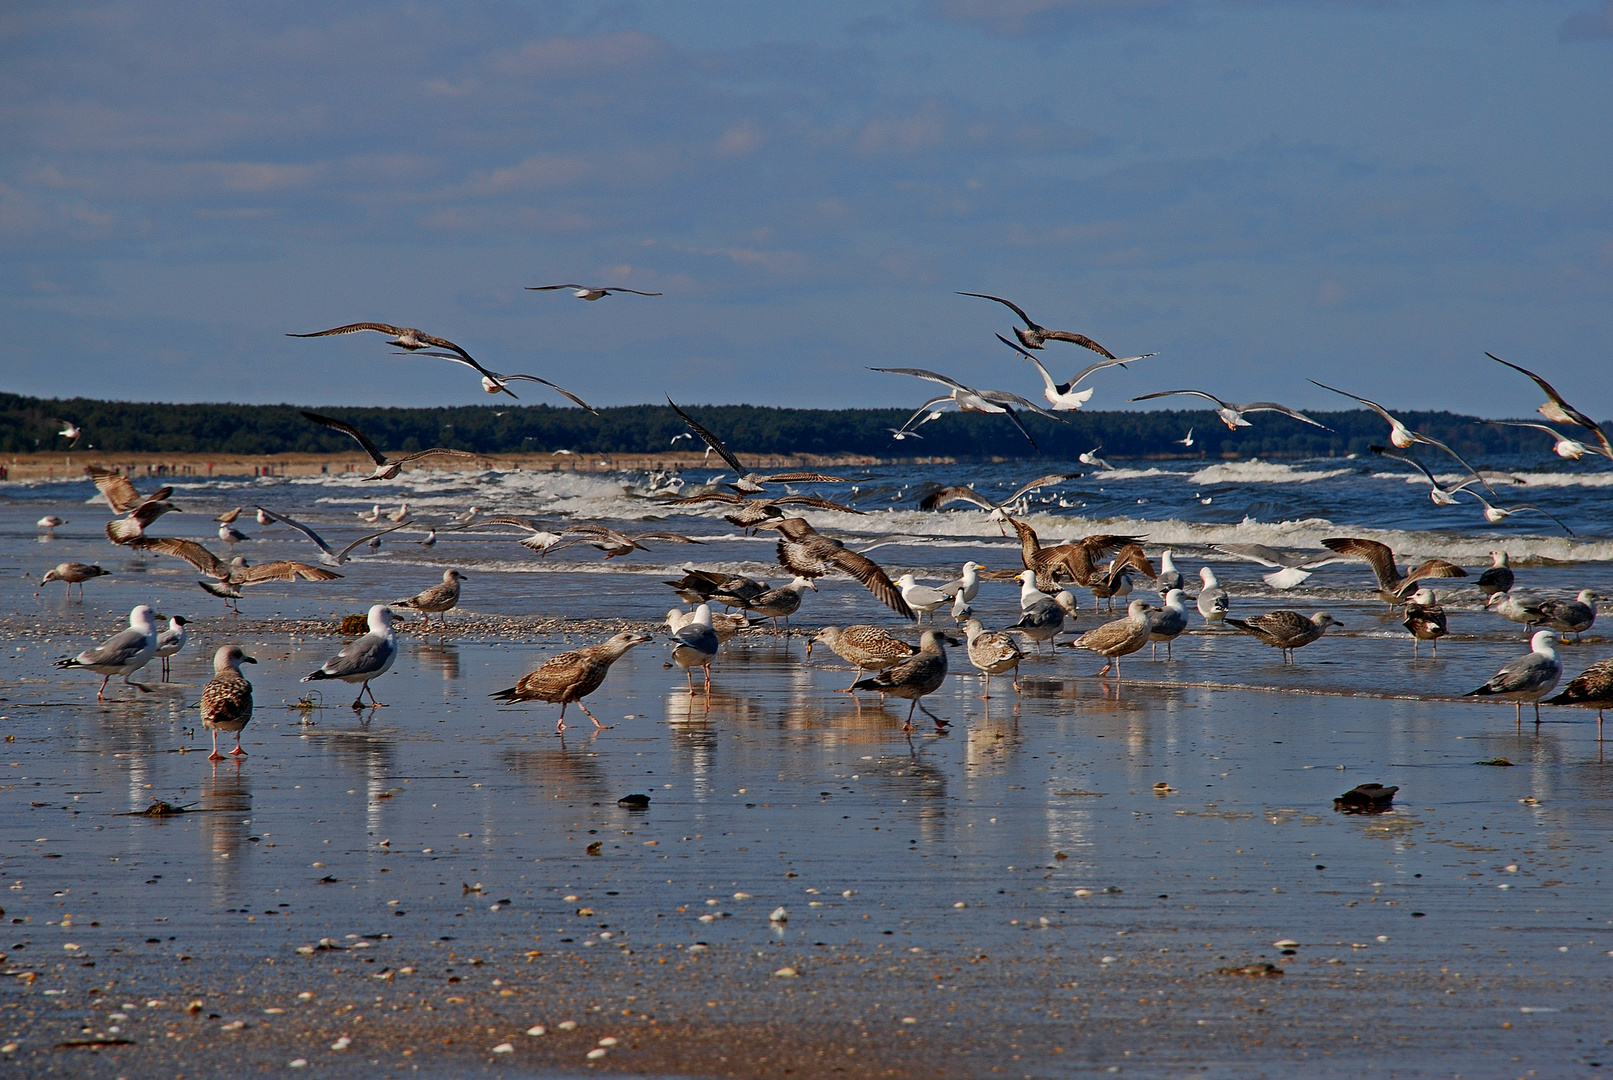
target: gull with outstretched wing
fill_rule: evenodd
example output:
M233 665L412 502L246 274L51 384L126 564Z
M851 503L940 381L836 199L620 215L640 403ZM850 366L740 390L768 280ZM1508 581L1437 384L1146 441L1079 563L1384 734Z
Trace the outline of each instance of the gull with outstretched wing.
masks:
M254 507L272 520L280 522L300 532L315 544L322 552L321 561L331 566L340 566L349 560L349 554L360 545L412 524L409 520L358 538L339 551L335 551L310 527L286 516L258 506Z
M1276 412L1325 430L1332 430L1304 414L1278 403L1261 401L1242 405L1225 401L1207 392L1183 389L1152 393L1128 399L1133 402L1169 396L1186 395L1202 397L1215 403L1218 417L1231 431L1243 426L1251 426L1249 421L1245 420L1243 414L1253 412Z
M387 458L357 426L344 421L302 409L301 414L309 420L319 425L345 434L356 440L375 465L375 471L364 480L387 480L395 478L405 465L430 457L442 457L475 458L475 454L464 451L436 447L395 458Z
M306 338L343 335L362 332L376 332L392 337L388 343L415 353L433 347L451 350L462 363L473 368L486 379L498 380L494 373L484 368L463 348L449 340L429 334L417 329L376 322L360 322L311 333L287 333L289 337ZM499 389L514 398L514 394L505 389L500 382Z
M962 295L993 300L1011 309L1026 325L1025 329L1013 327L1017 338L1027 349L1042 349L1047 340L1058 340L1076 344L1096 352L1111 360L1115 359L1114 355L1090 337L1077 333L1065 331L1051 331L1037 324L1019 307L1009 300L992 295L967 292L958 292Z
M1077 411L1094 395L1094 389L1090 388L1078 392L1073 389L1087 377L1097 371L1114 366L1124 367L1131 362L1148 358L1157 354L1151 353L1122 358L1109 358L1089 365L1064 384L1056 383L1039 358L999 334L997 339L1012 348L1035 365L1045 383L1044 396L1056 411Z

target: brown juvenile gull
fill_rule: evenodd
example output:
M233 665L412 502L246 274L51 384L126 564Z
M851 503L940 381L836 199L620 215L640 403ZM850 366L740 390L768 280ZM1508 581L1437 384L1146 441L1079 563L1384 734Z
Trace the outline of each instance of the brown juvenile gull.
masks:
M764 484L777 483L805 483L810 482L843 483L849 482L843 478L812 472L782 473L764 476L747 470L717 436L696 421L668 398L668 404L691 430L739 474L736 482L730 485L740 491L751 494L762 493Z
M887 607L908 619L916 619L915 614L903 598L902 593L879 566L865 556L849 550L839 541L818 533L803 518L787 518L758 527L777 529L781 535L776 551L779 564L794 574L813 580L834 571L844 572L858 581Z
M237 519L244 508L242 506L238 506L233 509L215 518L214 520L226 524L233 524Z
M1009 517L1015 528L1021 543L1022 560L1026 568L1035 572L1037 587L1046 593L1057 589L1057 579L1060 573L1079 585L1089 585L1093 578L1095 561L1111 550L1141 543L1143 538L1103 534L1093 535L1074 542L1048 547L1042 546L1034 529L1024 522ZM1149 567L1147 576L1154 577L1154 572Z
M1507 664L1485 684L1462 696L1497 696L1514 702L1516 709L1516 722L1521 727L1521 707L1524 702L1531 702L1534 707L1536 724L1540 722L1539 701L1554 689L1561 676L1562 666L1554 646L1557 640L1555 633L1549 630L1540 630L1532 636L1530 653Z
M661 292L648 292L620 287L588 286L570 283L534 287L525 287L527 291L549 291L569 289L574 291L575 297L591 302L615 293L624 293L650 297L661 296Z
M230 756L246 756L240 744L241 736L253 713L253 688L240 672L240 663L258 663L255 659L246 655L239 644L220 647L214 657L215 676L205 685L201 699L201 717L204 728L212 733L212 749L208 760L223 760L225 756L217 750L218 731L233 732L237 739L236 746L229 752Z
M695 544L700 544L704 542L680 534L668 532L647 532L629 536L615 530L597 525L580 524L569 526L563 530L564 535L575 538L561 544L555 545L545 550L552 550L578 543L588 544L605 553L606 560L629 554L633 551L649 551L638 542L646 539Z
M742 606L748 611L773 620L775 635L778 631L778 619L783 618L787 627L789 616L799 609L804 591L808 589L818 591L814 582L798 574L786 585L757 594Z
M1109 662L1096 675L1106 675L1113 666L1117 679L1121 674L1119 658L1138 651L1149 641L1153 621L1146 602L1140 599L1130 602L1127 617L1105 624L1084 634L1073 642L1069 643L1069 647L1089 650L1108 658Z
M1548 401L1538 407L1537 411L1549 420L1558 423L1572 425L1586 429L1595 435L1600 445L1600 453L1613 459L1613 446L1597 424L1590 418L1573 407L1548 383L1534 372L1515 364L1502 360L1493 354L1485 353L1493 360L1526 375L1548 396Z
M556 730L561 733L566 727L563 721L566 705L575 701L597 728L605 727L586 707L581 700L602 686L612 664L632 648L653 640L648 634L623 631L604 642L563 653L548 659L535 670L521 678L516 685L489 695L506 703L537 701L562 704Z
M860 515L864 512L815 495L788 495L777 498L749 498L737 492L708 491L699 494L667 500L666 505L687 505L714 501L728 504L736 508L734 512L722 514L725 521L749 531L766 521L784 517L782 506L804 506L813 508Z
M98 690L97 699L104 700L104 692L111 675L121 675L123 683L148 693L152 692L150 688L130 681L129 676L143 667L156 655L157 638L152 609L146 605L137 605L130 613L129 626L98 646L84 651L73 657L57 661L54 666L65 669L80 668L104 675L103 682Z
M131 507L124 517L107 522L105 529L107 537L114 545L127 546L140 541L145 535L145 529L165 513L182 511L166 499L172 488L164 487L148 498Z
M393 606L411 608L425 614L429 622L429 613L441 613L442 626L446 626L446 612L457 605L460 595L460 582L467 579L457 568L444 571L442 583L426 589L412 597L393 601Z
M913 711L920 708L934 721L938 729L944 729L948 722L938 717L922 705L921 699L939 689L945 680L948 668L945 644L962 644L955 639L938 631L926 630L922 635L918 652L908 659L897 663L874 677L854 683L854 689L871 690L910 700L912 704L903 731L911 731Z
M971 663L984 675L984 688L981 699L989 699L990 676L1013 671L1012 681L1015 691L1020 689L1017 676L1019 664L1023 661L1023 653L1007 631L986 631L980 619L970 618L965 624L967 643L967 653Z
M840 691L855 694L856 685L863 672L883 670L914 655L918 650L912 645L875 626L859 624L845 627L828 626L821 629L806 645L806 654L809 659L813 645L821 642L837 655L855 666L857 672L852 685Z
M561 535L542 528L526 518L510 515L494 515L463 527L467 528L478 528L489 525L500 525L516 527L527 531L530 534L517 542L542 556L559 547L569 545ZM430 539L434 540L434 530Z
M1011 309L1026 324L1026 328L1013 327L1014 333L1025 348L1036 350L1043 349L1047 340L1058 340L1076 344L1096 352L1112 361L1116 359L1113 354L1091 338L1078 333L1063 331L1051 331L1037 324L1020 308L1009 300L992 295L959 291L959 295L988 299L999 303Z
M1420 588L1408 599L1401 624L1413 635L1414 649L1414 659L1417 659L1419 642L1430 641L1433 656L1437 659L1437 640L1448 633L1447 617L1443 608L1438 605L1436 595L1428 588Z
M83 595L83 582L99 576L105 576L110 573L98 565L75 562L63 562L47 572L42 579L42 585L55 581L65 581L69 595L73 584L79 585L82 601Z
M149 495L141 495L127 478L119 473L94 466L87 466L85 472L116 513L125 514L148 502L168 500L174 490L171 486L162 487Z
M1379 542L1363 538L1337 537L1322 539L1323 546L1342 554L1356 556L1366 560L1374 571L1379 587L1377 595L1393 607L1403 602L1417 581L1436 578L1465 578L1469 574L1461 567L1439 558L1428 560L1402 576L1396 564L1394 554L1390 548Z
M461 347L447 339L428 334L416 329L375 322L361 322L341 326L322 331L302 334L290 333L285 336L308 338L341 335L363 332L375 332L392 336L388 343L409 351L415 352L433 347L447 349L456 354L460 361L471 367L486 379L498 380L496 374L483 367L467 352ZM499 384L499 389L513 398L514 394Z
M370 476L364 477L365 481L394 479L406 465L426 458L437 457L476 458L476 454L458 450L436 447L390 459L356 426L341 420L302 409L301 414L311 421L322 426L348 435L354 439L374 462L375 468Z
M1242 405L1225 401L1209 393L1196 390L1183 389L1159 392L1143 395L1128 400L1133 402L1169 396L1185 395L1202 397L1215 403L1217 416L1232 431L1242 426L1251 426L1242 414L1254 412L1275 412L1325 430L1333 430L1301 413L1279 403L1260 401Z
M272 581L295 581L299 578L311 581L326 581L338 579L343 576L327 569L291 560L282 560L251 566L239 555L226 563L200 544L183 538L149 538L139 543L140 548L183 559L214 580L197 582L205 591L232 602L241 598L240 588Z
M1547 705L1567 705L1596 708L1598 712L1598 741L1602 738L1603 709L1613 706L1613 657L1593 664L1572 680L1556 696L1545 700Z
M729 606L743 606L745 602L768 590L768 584L740 575L733 575L722 572L698 570L685 565L685 577L676 581L662 582L674 589L685 602L694 605L711 601Z
M1328 613L1318 612L1309 618L1291 610L1279 610L1274 612L1254 616L1247 620L1225 619L1226 623L1272 647L1280 648L1285 663L1293 662L1293 651L1322 637L1328 627L1343 626Z
M942 487L924 497L919 504L919 509L928 511L937 510L955 502L968 502L988 511L989 519L1001 525L1008 517L1006 510L1028 493L1044 487L1079 478L1082 474L1048 474L1034 479L1022 485L1006 498L1000 501L995 501L979 493L970 485Z

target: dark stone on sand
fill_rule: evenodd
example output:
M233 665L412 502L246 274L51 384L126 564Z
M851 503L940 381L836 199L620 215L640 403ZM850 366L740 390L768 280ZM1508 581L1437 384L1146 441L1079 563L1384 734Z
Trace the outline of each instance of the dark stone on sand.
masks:
M647 794L636 793L627 795L618 800L618 805L631 809L647 809L650 803L650 798Z
M1492 759L1476 761L1475 764L1499 767L1511 767L1515 764L1504 757L1497 757Z
M1265 978L1283 977L1284 973L1283 969L1271 963L1257 963L1242 966L1218 968L1215 973L1223 975Z
M1377 783L1367 783L1358 786L1334 799L1334 806L1337 811L1348 813L1368 813L1381 812L1391 808L1394 795L1399 790L1398 786L1386 787Z

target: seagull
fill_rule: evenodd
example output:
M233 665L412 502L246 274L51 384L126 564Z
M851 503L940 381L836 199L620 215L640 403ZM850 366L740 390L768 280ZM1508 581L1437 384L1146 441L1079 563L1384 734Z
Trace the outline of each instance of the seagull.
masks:
M268 516L267 512L260 509L256 511L256 519L260 527L270 527L273 523L274 519Z
M481 383L484 390L490 394L504 393L514 398L518 398L506 385L513 381L532 381L549 387L581 407L597 416L599 412L580 398L557 384L537 376L526 374L491 372L474 362L450 353L424 352L418 355L443 359L462 364L483 373Z
M1119 661L1120 657L1139 651L1150 639L1154 621L1145 602L1139 598L1129 603L1127 616L1100 626L1084 634L1073 642L1068 647L1089 650L1105 657L1109 661L1096 675L1106 675L1113 666L1117 679L1121 675Z
M472 506L467 510L453 516L449 519L451 523L461 528L469 526L475 519L481 511L478 506Z
M478 528L489 525L501 525L510 526L526 530L530 534L517 542L543 556L556 547L567 544L564 537L559 534L542 529L525 518L506 515L490 516L474 524ZM433 530L430 538L435 543Z
M1572 529L1550 512L1533 505L1520 505L1508 508L1494 505L1470 488L1465 485L1460 489L1478 501L1484 508L1483 514L1487 521L1493 524L1497 524L1518 513L1531 511L1539 513L1549 518L1560 527L1571 537L1575 535Z
M685 576L679 580L662 582L675 590L683 601L691 605L713 602L740 606L768 591L769 585L741 576L696 569L685 563Z
M1477 471L1445 443L1413 431L1379 404L1370 400L1310 379L1314 385L1357 401L1375 412L1391 425L1390 442L1396 449L1405 450L1419 443L1434 447L1451 456L1474 476L1478 477Z
M1064 628L1067 612L1064 605L1038 590L1035 571L1027 569L1019 575L1021 583L1021 618L1008 630L1022 633L1035 643L1039 655L1041 642L1054 640Z
M1565 686L1562 692L1544 702L1549 705L1570 705L1596 708L1598 712L1598 742L1602 737L1603 709L1613 706L1613 659L1606 659L1591 665Z
M1161 554L1159 575L1156 580L1157 586L1163 598L1173 589L1181 589L1184 578L1174 563L1172 549L1165 549Z
M1038 449L1036 442L1020 420L1014 406L1063 422L1060 418L1021 396L1003 391L974 389L943 375L925 369L869 367L869 370L915 377L950 387L950 393L933 398L921 405L903 426L905 428L922 414L939 404L950 400L961 411L1006 415L1021 433Z
M924 630L917 654L899 662L872 678L856 682L853 689L870 690L911 700L910 713L903 726L904 731L912 731L912 717L915 709L922 709L935 723L938 729L944 729L948 724L922 705L921 699L939 689L945 681L948 666L945 644L962 644L946 634L933 630Z
M170 658L182 651L187 642L188 636L185 628L188 621L183 616L175 615L169 619L169 626L158 634L157 641L156 657L161 660L161 677L164 682L168 680L170 672Z
M965 604L972 602L979 593L980 585L979 571L987 569L971 560L963 564L959 577L938 587L941 592L953 597L961 597Z
M1078 474L1048 474L1034 479L1022 485L1003 501L994 501L976 492L972 486L954 486L941 488L928 495L918 503L921 510L936 510L951 503L962 501L971 503L990 512L989 519L1001 525L1007 518L1007 508L1017 503L1022 497L1043 487L1054 485L1078 478L1082 475Z
M381 518L383 513L379 504L374 504L369 511L363 511L355 512L358 517L363 521L370 524L377 523Z
M106 532L110 542L119 545L128 545L144 537L144 529L166 512L181 512L167 500L174 489L170 486L162 487L148 496L142 496L128 479L119 473L90 466L84 470L115 512L126 515L120 519L106 523Z
M369 691L372 705L379 705L370 687L370 682L386 673L394 663L398 649L392 625L395 616L386 605L376 604L369 609L367 619L369 632L326 661L322 667L303 678L302 682L336 679L363 684L351 708L358 710L363 707L363 694Z
M1079 372L1071 380L1057 385L1039 358L999 334L997 339L1021 354L1023 358L1033 363L1044 380L1044 396L1051 404L1054 411L1077 411L1094 395L1094 389L1077 392L1073 389L1090 374L1112 366L1125 367L1128 363L1158 355L1153 353L1121 358L1109 358L1090 365Z
M83 595L83 582L97 577L111 574L98 565L75 562L63 562L47 572L42 579L42 585L55 581L65 581L69 596L73 584L78 584L82 601Z
M1205 566L1200 569L1202 588L1196 600L1196 606L1207 624L1224 622L1230 601L1229 594L1220 586L1212 568Z
M349 560L349 555L353 549L366 542L405 527L410 522L404 522L361 537L346 546L339 552L333 550L320 536L307 526L288 517L257 507L260 512L268 516L273 520L287 525L300 532L313 542L322 552L321 560L330 566L340 566Z
M437 541L436 536L436 529L428 529L428 535L422 540L417 542L421 547L430 548L434 547Z
M1174 639L1182 634L1188 625L1185 602L1185 593L1178 587L1169 590L1164 599L1163 609L1159 614L1153 615L1150 630L1151 659L1157 659L1157 643L1162 641L1167 644L1167 660L1171 659L1171 650Z
M921 439L924 437L903 427L902 429L886 429L892 433L894 441L901 441L908 438Z
M669 444L675 446L680 440L693 440L695 437L692 432L683 432L672 437Z
M737 508L734 512L723 515L724 520L749 531L765 521L783 517L784 513L779 507L790 505L800 505L863 516L864 512L814 495L791 495L775 498L750 498L735 492L705 491L695 495L673 498L666 503L670 506L688 505L714 501L726 503Z
M1539 701L1553 690L1561 677L1562 665L1555 648L1556 634L1549 630L1540 630L1532 636L1530 653L1507 664L1485 684L1462 696L1497 696L1515 702L1517 723L1521 728L1521 708L1524 701L1533 702L1536 722L1539 723Z
M701 425L668 398L668 404L692 431L725 461L738 475L738 480L730 486L742 492L754 494L764 491L762 485L772 483L801 483L810 482L843 483L849 482L843 478L808 472L786 473L764 476L748 472L717 436Z
M455 359L473 368L486 379L499 380L495 374L482 366L462 348L449 340L431 335L414 328L399 327L377 322L360 322L313 333L285 335L290 337L306 338L341 335L368 331L391 335L392 339L388 343L413 353L433 347L449 350L456 355ZM514 398L514 394L499 383L498 389Z
M1242 426L1251 426L1242 414L1253 412L1276 412L1325 430L1333 430L1303 414L1278 403L1270 402L1255 402L1244 405L1227 402L1203 391L1191 390L1173 390L1142 395L1128 400L1133 402L1169 396L1184 395L1197 396L1215 402L1220 421L1233 431Z
M1547 425L1531 422L1509 421L1482 421L1493 426L1515 426L1534 429L1547 433L1554 438L1553 451L1562 458L1577 461L1588 453L1602 453L1599 449L1594 450L1585 443L1568 437Z
M1082 464L1105 470L1112 470L1113 466L1105 460L1099 457L1098 454L1102 447L1095 447L1090 451L1079 454L1078 459Z
M446 627L446 612L457 605L460 595L460 582L467 579L457 568L444 571L441 583L426 589L412 597L393 601L394 606L410 608L424 613L429 624L429 613L440 613L442 625Z
M1560 633L1574 633L1576 645L1584 631L1589 630L1596 621L1597 613L1595 601L1602 598L1590 589L1584 589L1573 599L1550 599L1540 604L1539 608L1549 626Z
M1194 428L1190 427L1189 431L1186 436L1182 439L1175 441L1190 449L1194 445L1193 432Z
M619 287L585 286L570 283L535 287L526 287L527 291L548 291L569 289L574 291L575 297L591 302L615 293L624 293L650 297L664 295L659 292L647 292Z
M1453 506L1458 502L1456 495L1476 483L1483 484L1484 480L1474 471L1463 483L1450 486L1442 485L1431 471L1412 455L1404 454L1383 446L1373 445L1368 447L1373 453L1412 465L1423 474L1430 484L1429 498L1437 506Z
M52 530L63 525L68 524L68 520L60 518L58 515L51 514L42 517L36 521L36 528L47 531Z
M704 669L706 696L710 696L710 666L717 654L720 644L712 623L712 615L709 605L699 604L691 619L672 633L671 657L674 662L685 670L688 678L689 696L694 697L695 691L692 680L692 668L698 666Z
M103 701L107 683L113 674L121 675L123 683L148 693L152 692L150 688L130 681L129 676L143 667L156 655L157 633L154 626L152 609L146 605L137 605L130 613L128 627L98 646L84 651L74 657L57 661L54 666L65 669L82 668L105 676L96 698Z
M64 427L57 433L59 437L63 437L70 440L69 449L75 448L83 434L83 429L79 426L68 421L62 421Z
M856 672L852 686L839 691L855 695L856 684L865 672L884 670L914 655L918 651L914 646L891 635L888 631L869 625L853 625L843 628L827 625L806 643L806 652L809 659L814 644L822 643L843 659L854 665Z
M1024 522L1009 517L1020 539L1022 560L1027 569L1035 571L1037 587L1046 593L1056 589L1056 579L1060 572L1081 586L1090 585L1095 573L1094 561L1113 549L1122 549L1117 554L1152 578L1156 576L1139 547L1143 538L1104 534L1093 535L1074 542L1043 548L1034 529Z
M1435 594L1427 588L1419 588L1407 601L1402 624L1413 635L1414 651L1414 661L1417 657L1419 642L1430 641L1433 655L1437 660L1437 640L1448 633L1448 621L1443 608L1438 605Z
M197 582L205 591L224 599L233 601L241 598L240 588L270 581L294 581L300 578L311 581L337 580L343 576L327 569L289 560L282 560L251 567L239 556L226 563L200 544L183 538L151 538L140 543L141 548L183 559L214 580Z
M913 574L909 573L899 577L895 583L908 606L923 615L929 615L933 623L933 612L951 601L951 595L938 589L918 583Z
M224 523L219 526L218 533L219 539L232 546L238 543L251 541L250 537L236 529L230 523Z
M624 630L604 642L559 654L548 659L535 670L524 676L514 686L488 695L506 703L541 701L562 704L555 731L562 732L566 729L563 718L566 706L575 701L599 730L605 727L583 704L582 699L596 690L602 685L612 665L634 647L652 641L651 635Z
M1312 556L1285 552L1264 545L1252 544L1213 545L1214 549L1234 557L1272 568L1274 572L1262 575L1262 580L1275 589L1284 591L1293 589L1307 580L1315 569L1346 560L1335 555L1316 558Z
M1487 597L1485 604L1486 608L1509 620L1532 628L1548 621L1541 604L1533 604L1522 602L1512 596L1510 592L1496 592Z
M1289 610L1280 610L1273 612L1254 616L1247 620L1225 619L1226 623L1272 647L1280 648L1285 663L1293 663L1293 651L1321 638L1328 628L1343 625L1326 612L1318 612L1308 618L1297 612Z
M244 652L240 645L232 644L218 648L214 658L215 675L204 687L201 700L201 717L204 728L212 733L213 745L208 760L223 760L225 756L217 750L218 731L234 732L237 739L236 747L229 752L229 756L246 756L240 744L241 735L251 718L253 710L252 686L240 673L240 663L258 663Z
M238 518L244 508L240 505L213 519L216 521L227 524L233 524Z
M629 554L634 550L650 551L638 542L645 539L697 544L704 542L680 534L668 532L647 532L630 536L606 527L587 524L571 525L562 531L564 535L575 538L560 547L575 543L586 543L604 552L606 560Z
M396 510L386 513L384 517L393 522L398 522L403 520L408 517L410 508L408 502L404 501Z
M1024 658L1022 652L1008 631L987 632L978 618L969 618L965 624L967 643L967 653L971 663L984 675L985 683L981 699L989 700L989 681L991 676L1013 671L1012 681L1016 692L1020 689L1018 679L1018 669Z
M1342 537L1322 539L1323 546L1342 554L1360 557L1369 563L1373 569L1379 585L1378 595L1393 607L1403 602L1415 582L1425 579L1468 577L1467 572L1461 567L1442 559L1431 559L1416 567L1403 576L1396 565L1393 552L1386 545L1369 539Z
M783 617L787 628L789 616L799 609L804 591L808 589L818 591L816 584L805 577L797 575L786 585L757 594L743 605L745 610L773 620L775 635L778 631L778 620Z
M1045 341L1054 340L1070 342L1097 352L1109 360L1115 360L1115 356L1094 340L1081 334L1063 331L1050 331L1032 321L1021 308L1006 299L990 295L961 291L957 294L992 300L1009 307L1026 325L1025 329L1014 327L1014 333L1024 347L1028 349L1043 349Z
M1549 420L1556 423L1572 425L1586 429L1595 435L1600 445L1600 453L1613 459L1613 446L1597 424L1587 416L1568 404L1552 386L1539 376L1525 368L1503 360L1487 352L1487 356L1493 360L1526 375L1548 396L1548 401L1538 407L1537 411Z
M1504 551L1491 551L1492 566L1481 573L1476 583L1487 598L1498 592L1510 592L1515 582L1515 574L1511 568L1508 553Z
M837 571L845 573L858 581L881 602L904 618L916 620L916 616L903 597L901 591L877 564L863 555L846 549L842 542L820 534L804 519L792 517L766 523L757 527L779 530L780 536L776 550L778 563L793 574L812 579Z
M344 421L301 409L301 415L319 425L352 437L372 460L375 465L374 471L365 481L394 479L408 463L431 457L444 456L462 458L476 458L475 454L463 451L437 447L413 453L394 459L388 459L358 427ZM380 510L378 505L375 509L378 519Z

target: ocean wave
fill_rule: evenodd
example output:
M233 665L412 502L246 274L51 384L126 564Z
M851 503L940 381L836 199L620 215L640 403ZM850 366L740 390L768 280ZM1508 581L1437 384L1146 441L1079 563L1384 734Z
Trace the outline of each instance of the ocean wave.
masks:
M1308 483L1349 474L1356 470L1347 467L1316 471L1285 464L1252 459L1247 461L1221 462L1201 469L1191 474L1189 479L1196 484L1303 483Z

